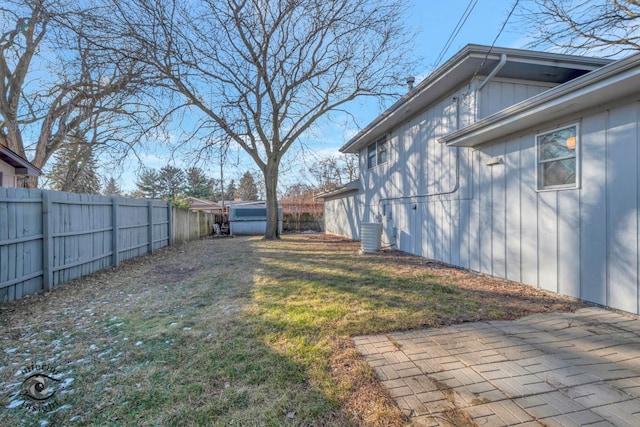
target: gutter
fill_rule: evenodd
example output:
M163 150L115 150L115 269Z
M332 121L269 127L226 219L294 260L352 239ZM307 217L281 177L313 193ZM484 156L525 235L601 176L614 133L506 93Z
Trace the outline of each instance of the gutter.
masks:
M452 146L464 146L471 147L485 143L478 136L484 133L503 128L512 123L549 109L551 105L567 103L576 97L582 96L592 91L602 90L603 81L608 86L622 80L636 78L640 73L640 54L636 54L629 57L622 59L537 95L493 114L483 119L440 138L439 142ZM630 95L633 88L629 88ZM515 132L511 128L510 133Z

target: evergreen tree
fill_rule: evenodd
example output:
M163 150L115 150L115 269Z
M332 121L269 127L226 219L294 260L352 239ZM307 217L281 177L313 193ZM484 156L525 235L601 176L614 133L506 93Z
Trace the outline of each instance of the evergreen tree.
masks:
M182 169L172 166L167 165L160 169L158 173L158 183L160 196L165 199L172 200L184 195L186 187L186 174Z
M191 167L186 170L186 188L185 195L205 199L212 199L215 193L215 182L213 178L207 177L201 168Z
M247 171L241 178L237 189L235 192L235 198L245 201L251 201L258 200L258 192L254 177L251 173Z
M99 194L101 185L97 173L97 163L95 159L92 145L81 143L65 146L54 154L54 162L49 176L54 190L69 192L89 194Z
M235 182L232 178L229 183L225 186L224 191L224 197L225 201L233 201L235 197L235 194L237 189L235 183Z
M107 181L104 189L103 194L107 196L121 196L122 192L120 187L117 182L113 177L110 177Z
M143 169L138 176L138 180L136 181L136 185L138 190L138 194L142 194L146 198L150 198L154 199L160 197L160 193L159 176L158 172L154 169Z

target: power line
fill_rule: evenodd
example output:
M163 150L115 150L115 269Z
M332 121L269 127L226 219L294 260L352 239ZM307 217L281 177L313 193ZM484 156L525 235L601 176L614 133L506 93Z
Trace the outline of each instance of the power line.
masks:
M434 69L437 68L452 43L457 36L463 26L466 22L469 16L473 10L478 0L470 0L467 6L462 15L459 19L457 23L439 55L438 56L435 62Z
M475 72L471 79L471 83L473 81L482 67L483 67L498 39L504 30L507 24L515 10L520 0L515 0L514 4L505 20L504 21L498 33L494 39L492 43L483 60Z

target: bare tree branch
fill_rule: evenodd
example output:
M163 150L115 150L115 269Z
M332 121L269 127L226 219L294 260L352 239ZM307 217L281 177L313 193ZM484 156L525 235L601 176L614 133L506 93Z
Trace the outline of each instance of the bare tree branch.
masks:
M45 166L52 155L63 146L81 141L95 145L98 150L128 150L149 130L149 126L157 126L160 110L149 104L146 91L149 81L147 70L143 64L109 49L101 49L91 41L107 31L103 14L107 10L96 6L77 8L74 3L63 0L40 1L20 0L6 0L7 7L0 9L0 18L3 22L14 23L16 27L0 35L0 142L41 168Z
M125 3L113 1L118 20L112 26L118 34L126 34L125 47L129 56L147 64L163 77L164 85L182 96L225 135L244 149L254 161L264 176L268 209L268 224L265 238L277 238L277 183L282 157L295 144L301 144L301 137L324 115L359 97L380 97L397 96L402 88L399 82L411 67L411 36L406 34L402 20L404 9L402 0L204 0L197 2L134 0ZM225 138L212 138L217 142Z
M541 35L530 46L537 47L550 45L569 53L580 53L589 52L613 56L625 51L640 50L640 3L636 0L597 0L589 1L565 0L533 0L533 6L525 8L521 15L522 19L532 27L532 33Z

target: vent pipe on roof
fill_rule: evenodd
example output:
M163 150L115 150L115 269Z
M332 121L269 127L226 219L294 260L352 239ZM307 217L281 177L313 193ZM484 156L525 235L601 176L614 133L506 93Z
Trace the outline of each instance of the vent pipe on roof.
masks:
M415 81L415 77L413 76L409 76L408 78L407 76L406 82L409 90L413 89Z
M490 73L481 83L477 88L477 92L480 92L487 83L499 72L506 63L507 61L507 55L505 54L501 54L500 60L498 64L496 66Z

